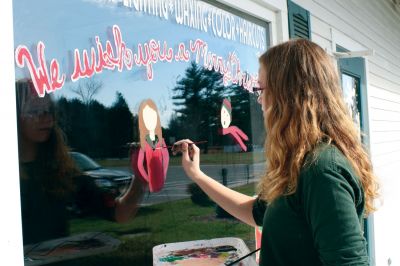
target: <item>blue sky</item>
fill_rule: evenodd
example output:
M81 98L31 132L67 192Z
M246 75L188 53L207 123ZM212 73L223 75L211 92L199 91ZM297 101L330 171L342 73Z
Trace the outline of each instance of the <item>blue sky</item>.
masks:
M170 47L175 47L181 42L185 42L188 46L188 40L200 38L207 42L210 50L226 58L229 52L236 52L241 62L241 68L253 74L258 72L258 62L257 57L262 51L246 45L212 36L211 32L207 33L168 21L113 4L102 4L98 1L70 0L14 0L13 4L14 12L14 38L15 46L24 45L30 49L31 53L36 54L36 45L40 40L46 45L45 52L47 62L54 58L61 64L62 72L66 73L70 62L67 55L75 49L90 49L94 37L98 35L103 44L108 40L113 41L107 34L107 29L117 24L121 30L123 38L128 47L134 50L138 43L143 43L151 39L162 42L166 40ZM96 96L97 100L108 106L115 100L116 91L120 91L124 96L132 112L137 112L139 104L143 99L152 98L159 107L163 126L167 123L169 118L173 111L172 98L172 89L175 85L177 79L182 76L189 63L183 62L158 62L153 65L154 77L150 82L145 76L145 68L134 66L131 71L126 69L122 72L105 70L100 74L95 75L96 79L102 81L104 86ZM55 96L75 97L70 88L77 86L77 82L67 81L62 89L55 92ZM25 66L23 69L16 67L16 78L28 77L29 73Z

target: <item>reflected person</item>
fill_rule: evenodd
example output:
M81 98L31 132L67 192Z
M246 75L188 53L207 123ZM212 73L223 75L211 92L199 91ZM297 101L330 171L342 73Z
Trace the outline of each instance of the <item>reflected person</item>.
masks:
M55 104L49 94L39 98L30 79L16 81L16 95L17 119L20 179L21 206L22 216L23 238L24 245L67 236L69 232L68 220L69 214L67 207L77 196L77 179L81 174L74 164L68 152L62 132L57 124L55 112ZM145 190L145 186L138 178L134 178L125 194L115 199L111 212L111 219L118 222L125 222L135 215Z

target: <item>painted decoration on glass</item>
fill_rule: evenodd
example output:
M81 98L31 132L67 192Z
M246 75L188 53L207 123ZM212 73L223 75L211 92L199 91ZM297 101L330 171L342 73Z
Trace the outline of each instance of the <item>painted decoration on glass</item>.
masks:
M222 103L220 117L221 115L221 123L222 127L219 131L221 135L228 135L241 147L242 151L247 151L247 147L244 143L244 141L248 141L248 137L241 129L236 126L230 125L232 121L232 108L230 98L225 98Z
M140 146L131 150L131 160L132 168L136 177L143 179L147 184L148 182L150 192L158 192L163 188L167 174L167 172L169 161L169 155L167 147L162 135L160 119L156 104L152 100L148 99L141 102L139 109L139 122L140 142Z

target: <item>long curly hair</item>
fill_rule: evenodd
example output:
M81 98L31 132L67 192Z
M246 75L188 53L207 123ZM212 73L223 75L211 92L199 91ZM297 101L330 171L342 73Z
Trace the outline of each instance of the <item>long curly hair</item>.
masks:
M365 215L369 214L375 210L373 202L378 195L378 187L377 177L374 175L371 162L365 148L361 143L360 132L354 123L344 101L336 67L329 55L318 45L310 41L302 39L296 39L274 46L264 53L259 59L261 69L266 75L263 93L264 109L264 121L267 132L265 144L265 152L267 160L267 170L258 187L261 197L270 203L279 196L293 194L297 188L297 183L300 171L304 164L306 154L314 151L317 145L322 142L331 143L337 147L349 161L359 177L365 193Z
M35 161L36 172L41 174L42 190L57 199L64 199L70 197L74 193L76 189L73 178L81 174L69 154L69 149L65 141L64 134L57 124L56 119L55 105L49 94L46 94L43 100L48 102L53 110L54 124L48 139L42 143L38 143L38 148ZM22 79L17 81L16 82L16 98L17 116L19 122L22 111L33 97L38 97L34 90L32 81L28 79ZM30 178L25 172L20 162L20 178L23 179ZM18 135L22 134L20 126L18 122ZM20 153L22 149L21 143L19 143Z

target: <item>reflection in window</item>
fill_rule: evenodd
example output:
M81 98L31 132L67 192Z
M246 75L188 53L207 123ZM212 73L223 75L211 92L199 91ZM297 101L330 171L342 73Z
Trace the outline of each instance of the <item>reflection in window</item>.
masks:
M219 210L214 204L198 207L197 202L209 202L186 176L180 165L181 158L169 155L169 166L161 190L147 191L134 218L125 224L119 224L109 218L114 209L114 200L124 195L132 181L137 181L131 164L132 150L140 145L139 118L140 103L149 99L157 105L165 148L169 148L176 141L185 137L200 143L202 171L229 187L240 186L241 192L254 195L254 185L264 171L263 145L265 135L262 111L255 95L249 91L257 80L258 57L268 47L268 24L233 10L226 11L222 5L214 6L205 1L189 1L197 6L194 12L184 12L188 1L128 1L42 0L38 1L14 0L14 36L16 55L16 80L31 80L31 92L52 98L52 106L21 111L22 117L29 122L48 120L53 123L63 141L66 159L47 151L35 167L27 169L40 179L43 171L50 180L54 175L50 170L73 163L75 189L65 204L49 198L38 182L34 187L21 181L21 194L32 191L32 196L22 195L22 208L26 213L23 223L35 227L34 237L30 242L30 232L24 231L24 241L34 246L25 247L25 255L48 254L51 258L71 247L78 240L60 241L61 237L83 235L97 241L113 239L106 251L79 252L86 257L71 261L71 265L152 265L152 247L160 244L231 236L243 239L251 250L254 246L254 229L235 220L217 217ZM229 99L229 126L236 127L249 139L241 138L242 147L228 134L221 134L221 108L225 99ZM39 249L42 241L56 239L59 245L48 253ZM26 143L20 138L20 164L23 165ZM153 165L146 161L142 164L145 168ZM47 129L43 127L39 135L46 134ZM52 235L50 229L62 232ZM58 215L56 222L50 219Z
M342 74L342 86L344 98L345 102L352 117L354 122L358 127L360 130L360 116L359 89L359 79L352 76L346 74Z

